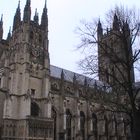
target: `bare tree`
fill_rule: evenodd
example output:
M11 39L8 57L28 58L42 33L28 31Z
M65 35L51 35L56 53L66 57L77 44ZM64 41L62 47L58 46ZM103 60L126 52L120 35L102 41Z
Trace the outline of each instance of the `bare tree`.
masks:
M131 116L132 126L132 132L133 140L138 140L140 137L140 125L138 125L139 121L140 113L138 100L138 96L139 90L135 87L134 72L134 68L138 68L137 62L139 62L140 56L140 50L138 45L138 40L140 29L140 23L138 15L134 9L133 10L129 9L125 9L124 7L120 7L116 6L115 9L109 11L107 15L107 22L101 25L101 21L95 22L94 23L84 22L80 28L78 28L78 32L81 38L81 43L77 48L82 49L86 52L86 57L79 62L80 68L87 74L94 75L98 76L99 80L105 83L111 88L111 96L107 94L106 101L113 106L114 111L119 111L125 112Z

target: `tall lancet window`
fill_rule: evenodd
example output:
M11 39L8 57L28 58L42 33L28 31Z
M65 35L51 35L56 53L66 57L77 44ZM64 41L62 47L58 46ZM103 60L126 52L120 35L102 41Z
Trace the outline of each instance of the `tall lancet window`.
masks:
M96 114L92 113L92 127L93 133L95 137L96 139L97 137L97 118Z
M56 134L57 122L56 124L57 118L57 114L53 106L52 108L52 117L54 121L54 140L56 140Z
M69 109L66 109L66 138L67 140L71 140L71 122L72 116Z
M83 139L85 138L85 115L83 111L80 111L80 129Z

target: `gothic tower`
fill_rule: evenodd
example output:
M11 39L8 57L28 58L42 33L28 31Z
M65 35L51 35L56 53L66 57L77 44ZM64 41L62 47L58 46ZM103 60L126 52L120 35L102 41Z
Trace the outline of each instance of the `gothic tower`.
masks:
M99 80L109 84L112 86L116 85L115 81L118 81L115 79L119 79L119 82L123 84L127 81L128 75L128 73L126 69L122 63L127 62L129 56L130 59L129 60L132 58L132 54L131 41L130 29L128 24L127 21L126 21L121 24L116 14L114 14L114 17L111 29L107 29L105 33L103 33L102 25L100 21L98 23L97 33L98 43L98 64L99 76ZM133 83L134 81L134 71L132 66L131 73L131 79Z
M41 24L38 23L39 19L38 14L36 9L35 15L33 20L31 20L31 1L27 0L24 10L23 17L23 21L21 18L20 7L20 3L19 3L14 17L12 34L9 33L7 38L8 44L7 48L3 54L4 60L4 70L6 74L2 77L2 81L5 89L7 90L7 94L4 106L4 115L3 113L4 124L3 139L17 138L28 139L32 137L39 137L43 139L52 138L53 123L51 119L51 105L49 96L50 88L50 64L48 48L48 21L46 3L44 7L41 20ZM0 38L2 38L2 19L0 25Z

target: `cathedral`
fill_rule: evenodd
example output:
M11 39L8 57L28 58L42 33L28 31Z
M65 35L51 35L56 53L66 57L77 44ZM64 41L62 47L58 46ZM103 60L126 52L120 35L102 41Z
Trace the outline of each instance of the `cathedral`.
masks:
M0 26L0 139L3 140L127 140L131 139L131 133L129 120L125 114L120 113L118 114L111 111L105 111L107 107L103 105L103 94L105 93L105 89L98 88L104 86L103 81L108 82L109 78L106 76L102 76L99 68L100 81L89 78L77 73L54 66L50 64L49 51L48 28L47 3L44 6L41 18L41 23L39 23L39 18L36 10L33 20L31 18L31 1L27 0L24 8L23 17L21 19L20 3L18 6L13 21L12 33L8 33L7 39L3 39L3 20L1 17ZM100 21L98 24L98 32L99 38L103 34ZM99 58L99 63L101 62L103 58ZM103 67L102 62L100 67Z

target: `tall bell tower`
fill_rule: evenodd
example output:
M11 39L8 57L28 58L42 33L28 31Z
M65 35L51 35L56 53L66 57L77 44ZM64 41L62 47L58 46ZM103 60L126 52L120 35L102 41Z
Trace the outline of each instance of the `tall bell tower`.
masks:
M98 66L99 80L105 82L103 83L107 83L113 87L114 85L114 87L118 84L127 84L128 78L129 73L130 72L131 81L134 82L134 71L133 66L131 66L131 70L128 73L128 71L124 65L126 63L130 62L130 59L131 61L133 57L131 41L131 35L130 31L129 24L125 21L121 23L117 15L118 14L114 14L113 23L112 21L112 26L109 30L108 28L104 34L103 31L102 25L100 21L98 23L97 33L98 43Z
M9 44L7 52L8 57L5 62L5 65L7 69L6 75L4 80L6 87L8 90L4 106L4 114L3 116L4 120L4 124L3 139L15 138L19 139L20 138L24 139L37 138L39 137L43 139L53 139L53 122L51 119L51 102L49 97L50 87L50 62L48 48L48 21L46 1L44 6L41 20L41 24L39 24L39 19L38 14L36 9L35 13L34 18L35 19L31 20L31 1L27 0L24 10L23 17L23 21L21 18L20 7L20 3L19 3L14 17L12 34L8 40Z

